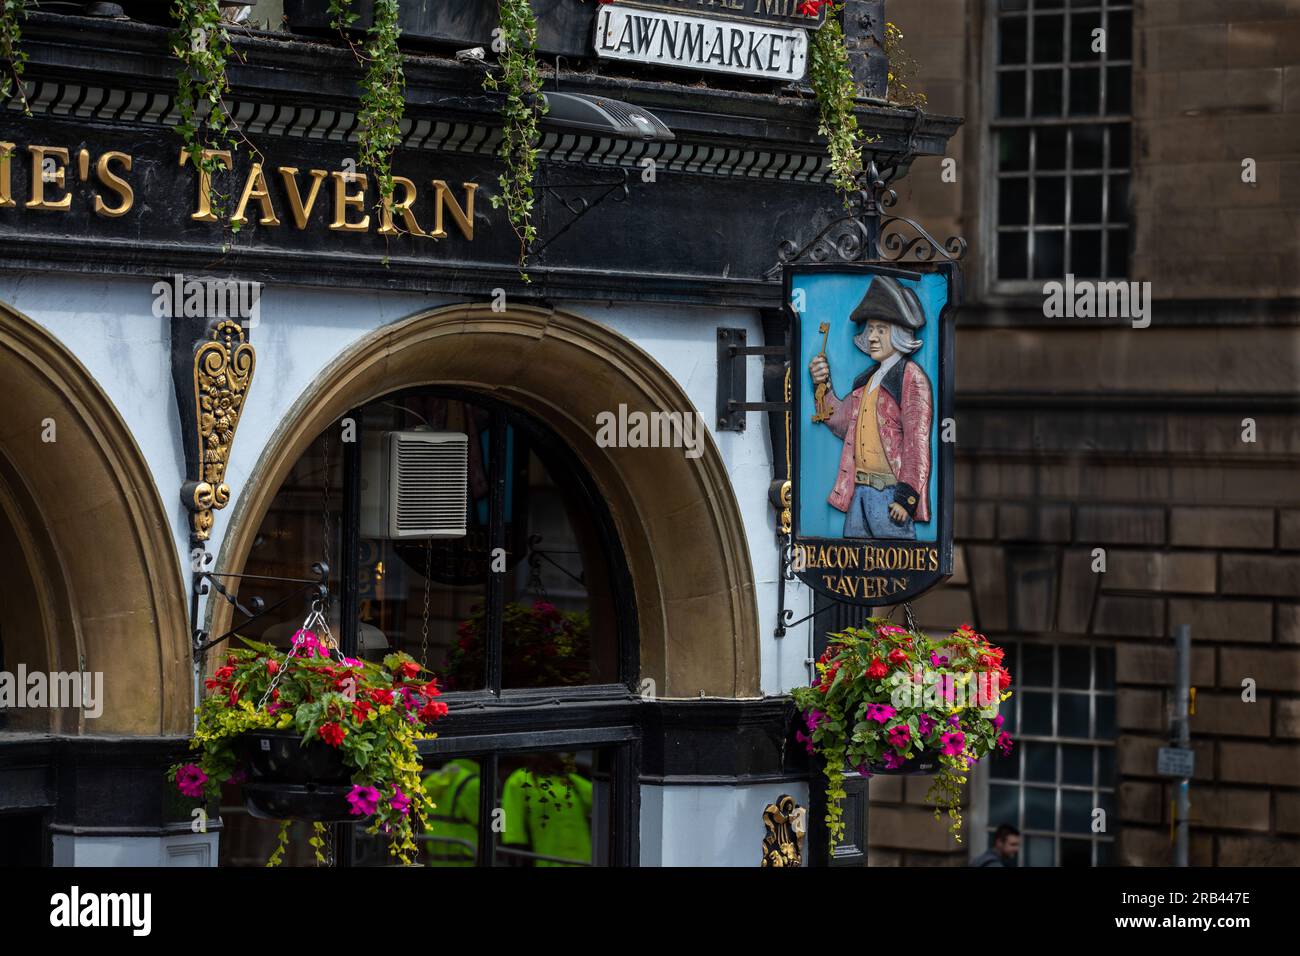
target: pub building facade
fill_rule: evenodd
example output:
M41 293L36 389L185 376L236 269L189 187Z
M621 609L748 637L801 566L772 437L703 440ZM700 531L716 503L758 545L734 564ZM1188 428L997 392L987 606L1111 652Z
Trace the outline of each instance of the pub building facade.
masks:
M789 479L782 260L842 213L801 61L777 56L701 63L622 48L597 18L693 19L806 56L809 20L782 4L595 3L535 0L545 95L533 244L523 280L507 211L497 207L501 96L483 91L496 23L495 3L402 5L406 93L392 209L376 208L377 190L356 156L358 66L317 2L232 8L229 106L242 142L205 171L184 160L167 23L154 4L97 4L67 15L32 9L23 24L26 105L13 93L0 114L0 371L0 561L0 672L88 675L80 699L18 700L0 710L0 852L7 864L238 866L265 861L275 826L245 814L235 787L203 827L163 774L184 753L194 705L231 632L287 646L323 573L332 631L360 657L404 650L441 677L450 711L422 752L446 818L425 849L432 864L758 865L767 806L784 794L813 811L806 859L828 855L787 690L808 683L817 622L777 627L814 610L810 592L781 574L782 487ZM848 2L843 15L868 157L897 181L916 157L939 157L961 122L888 100L883 2ZM453 515L391 496L396 443L452 436L467 507ZM564 779L543 811L562 823L546 839L526 833L528 779ZM341 828L337 863L383 864L382 848ZM859 787L841 861L864 862L865 794ZM477 823L511 805L526 816L500 833ZM573 639L559 649L537 637L559 617ZM309 864L303 828L286 861Z

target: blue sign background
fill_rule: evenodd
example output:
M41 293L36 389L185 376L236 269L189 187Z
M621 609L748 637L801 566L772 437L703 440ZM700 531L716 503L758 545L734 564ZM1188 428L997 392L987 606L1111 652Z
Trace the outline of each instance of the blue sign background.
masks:
M850 387L857 375L876 364L852 340L862 328L847 318L859 303L875 277L861 274L810 273L794 276L790 296L797 303L800 290L805 295L799 324L801 332L797 359L792 374L792 388L799 388L802 420L794 424L799 430L800 461L795 464L796 480L800 483L798 528L802 537L842 538L845 515L826 502L837 476L843 443L825 424L813 423L814 389L807 363L822 350L822 334L817 330L821 322L831 323L825 350L831 370L831 385L840 399L847 400ZM930 272L918 280L898 279L899 283L916 291L927 319L917 335L924 345L910 357L928 376L932 389L938 389L940 316L947 301L948 285L944 275ZM933 395L935 413L930 434L931 470L928 485L929 521L915 524L916 541L935 541L937 520L939 407L937 394Z

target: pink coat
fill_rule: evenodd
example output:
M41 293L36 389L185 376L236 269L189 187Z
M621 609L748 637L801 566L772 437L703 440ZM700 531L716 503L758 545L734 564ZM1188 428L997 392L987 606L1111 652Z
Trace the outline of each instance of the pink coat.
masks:
M877 417L881 445L897 480L895 499L918 522L928 521L928 482L931 468L930 433L933 414L932 388L929 379L916 363L903 358L885 374L877 393ZM837 479L827 501L839 511L847 512L855 491L855 440L860 406L872 368L858 379L846 400L840 400L832 391L826 396L833 414L827 423L834 434L844 440Z

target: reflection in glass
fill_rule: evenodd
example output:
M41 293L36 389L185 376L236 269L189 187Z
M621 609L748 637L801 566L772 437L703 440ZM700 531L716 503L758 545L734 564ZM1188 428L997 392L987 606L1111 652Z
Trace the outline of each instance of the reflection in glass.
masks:
M610 787L604 752L585 751L574 753L538 753L500 757L498 774L499 799L503 828L497 837L495 854L498 865L543 867L596 865L608 859L608 833Z

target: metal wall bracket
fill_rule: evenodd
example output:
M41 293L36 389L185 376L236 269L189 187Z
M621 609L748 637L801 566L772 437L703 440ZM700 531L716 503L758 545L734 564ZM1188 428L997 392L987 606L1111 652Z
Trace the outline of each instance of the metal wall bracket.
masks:
M785 412L789 406L784 402L746 402L747 382L747 369L745 358L749 356L787 356L787 346L746 346L746 329L738 328L717 328L717 373L716 426L719 431L745 431L746 413L750 411Z

